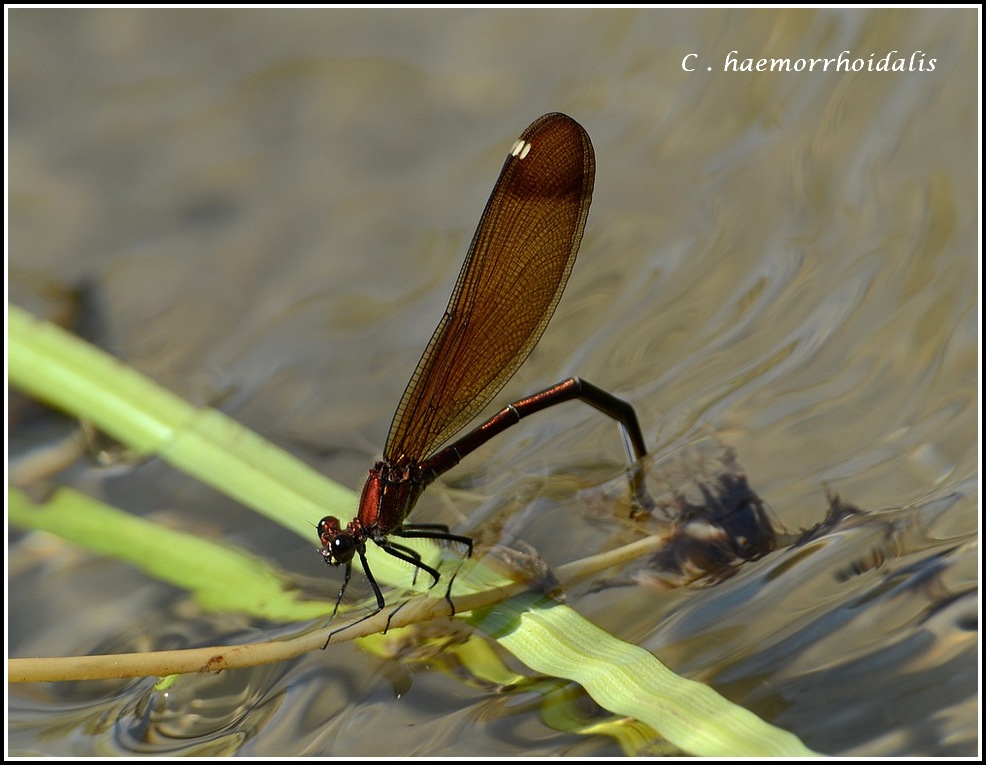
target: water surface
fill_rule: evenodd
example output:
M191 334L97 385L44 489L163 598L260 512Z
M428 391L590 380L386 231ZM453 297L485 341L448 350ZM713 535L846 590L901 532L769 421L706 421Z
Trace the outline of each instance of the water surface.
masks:
M565 111L586 125L599 169L586 235L567 293L537 350L498 400L500 404L577 373L635 404L652 451L655 484L673 456L714 438L729 447L781 524L792 530L817 524L828 509L827 488L869 513L796 553L781 549L716 586L581 588L568 602L611 632L644 645L681 674L704 681L823 752L842 755L972 755L978 748L978 385L977 16L974 10L501 10L497 11L14 10L10 12L8 267L13 301L39 312L51 309L51 291L85 290L80 332L196 404L215 406L354 488L382 447L394 408L445 303L505 152L521 129L545 111ZM438 668L381 659L346 646L289 665L180 681L166 699L144 681L11 687L8 711L9 752L57 756L150 753L274 755L618 755L614 741L559 729L530 694L506 694ZM451 521L460 534L507 527L554 566L623 538L586 511L587 497L619 486L623 455L615 426L573 403L517 427L485 447L426 495L415 518ZM113 561L92 558L65 543L14 534L8 558L8 655L66 655L257 639L265 626L196 612L180 595ZM107 474L82 461L57 478L138 514L164 512L249 547L335 592L342 573L325 569L312 547L261 519L247 529L234 502L156 462ZM923 61L924 71L724 72L725 59L833 58L845 50L852 59Z

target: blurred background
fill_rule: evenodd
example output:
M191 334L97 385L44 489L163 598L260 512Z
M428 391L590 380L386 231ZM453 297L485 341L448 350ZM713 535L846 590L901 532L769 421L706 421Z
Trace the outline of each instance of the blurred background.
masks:
M586 234L565 296L536 351L495 402L498 406L576 373L634 403L658 471L663 458L713 438L729 447L780 524L793 531L822 521L828 489L867 512L866 520L790 557L779 550L721 584L657 591L638 586L570 592L570 603L595 621L829 754L971 756L978 751L979 255L978 10L333 10L10 9L8 13L8 291L12 303L58 320L192 402L219 408L347 486L358 488L381 449L403 389L447 302L475 226L511 143L533 119L563 110L584 124L596 148L597 178ZM508 694L444 670L371 657L352 645L282 666L187 680L164 701L147 681L9 687L8 736L10 754L64 756L151 754L512 756L621 754L614 740L563 729L547 720L532 692ZM616 426L587 407L571 404L533 418L485 446L424 496L414 520L448 522L465 535L507 524L554 566L586 554L579 540L609 538L581 508L583 494L618 486L625 461ZM260 639L265 626L197 612L177 593L113 561L95 559L60 541L10 531L8 554L8 656L69 655ZM249 547L335 594L341 579L307 544L207 488L156 461L107 472L81 459L55 478L138 514L172 513L184 523ZM67 425L24 414L12 397L8 436L11 460L40 447ZM835 58L844 52L862 71L724 71L725 60ZM901 71L869 71L886 58ZM583 696L580 714L599 714Z

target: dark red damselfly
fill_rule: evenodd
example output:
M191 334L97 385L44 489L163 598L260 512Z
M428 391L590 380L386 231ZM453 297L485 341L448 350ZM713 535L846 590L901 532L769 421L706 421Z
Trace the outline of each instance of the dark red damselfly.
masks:
M366 560L366 542L370 539L391 555L409 563L439 582L439 571L424 562L416 551L390 537L439 539L464 545L471 556L473 543L469 537L452 534L445 525L404 523L426 486L488 440L529 415L565 401L580 399L620 422L635 463L630 474L633 509L638 513L650 508L641 463L647 452L634 410L628 403L575 376L506 407L470 432L440 449L480 412L520 367L540 338L566 286L582 238L592 194L595 173L594 152L587 132L569 116L552 112L533 122L512 146L474 236L447 309L411 377L392 423L382 458L371 469L363 489L356 517L344 528L336 517L326 516L317 525L324 558L329 565L346 565L345 578L336 603L337 610L352 573L352 560L357 554L377 600L377 611L384 609L385 600Z

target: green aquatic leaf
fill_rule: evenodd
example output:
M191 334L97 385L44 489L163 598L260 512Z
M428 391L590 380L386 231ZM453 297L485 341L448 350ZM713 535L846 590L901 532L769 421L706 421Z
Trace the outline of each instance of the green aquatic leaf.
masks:
M15 488L8 488L8 522L24 528L46 531L63 537L89 550L129 562L152 577L188 591L203 608L220 611L236 611L275 621L299 621L317 618L331 611L332 603L304 599L290 578L267 564L263 559L238 548L124 512L69 488L61 488L43 503L32 503L25 493Z
M602 630L572 609L530 592L495 607L469 613L465 618L534 670L556 677L567 678L580 684L603 709L642 721L684 752L717 757L783 757L815 755L792 734L769 724L742 707L730 703L708 686L676 675L647 650L621 640Z

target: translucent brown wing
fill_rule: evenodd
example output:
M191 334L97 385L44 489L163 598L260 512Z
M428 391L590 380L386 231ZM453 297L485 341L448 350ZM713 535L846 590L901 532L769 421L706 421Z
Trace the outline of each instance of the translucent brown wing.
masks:
M527 128L511 149L483 214L444 315L421 358L398 406L383 455L394 462L423 460L472 420L519 368L539 340L563 292L575 260L587 218L595 176L594 152L587 132L570 117L553 112L538 119Z

